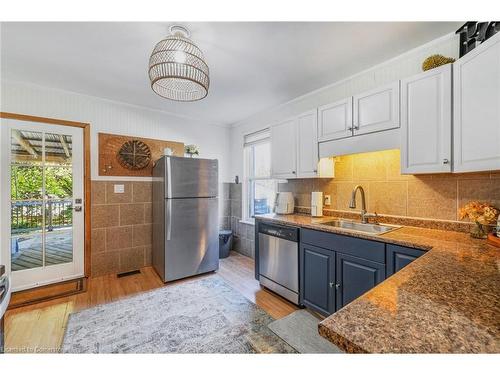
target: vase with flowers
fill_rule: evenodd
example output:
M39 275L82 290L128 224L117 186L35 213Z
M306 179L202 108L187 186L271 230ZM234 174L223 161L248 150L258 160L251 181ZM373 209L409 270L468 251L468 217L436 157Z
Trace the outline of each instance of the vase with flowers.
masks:
M488 226L495 223L500 212L498 209L487 203L480 202L476 201L472 201L467 204L460 209L460 219L464 219L467 218L475 224L471 229L470 235L474 238L478 238L482 239L487 238L488 232Z
M197 157L199 154L199 147L193 144L189 144L191 145L186 145L184 148L185 154L192 158L193 157L196 155Z

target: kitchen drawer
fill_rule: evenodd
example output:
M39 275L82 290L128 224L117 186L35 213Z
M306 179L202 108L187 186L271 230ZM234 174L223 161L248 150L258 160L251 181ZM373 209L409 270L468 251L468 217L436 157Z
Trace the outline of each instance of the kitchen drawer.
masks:
M348 236L308 229L301 229L300 235L302 244L303 243L335 251L380 263L385 264L385 244L380 242L357 238Z

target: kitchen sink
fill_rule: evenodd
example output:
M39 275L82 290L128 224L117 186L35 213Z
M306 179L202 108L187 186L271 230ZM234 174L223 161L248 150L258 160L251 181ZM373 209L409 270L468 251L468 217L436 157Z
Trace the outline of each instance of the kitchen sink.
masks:
M383 225L379 224L363 223L354 221L337 219L332 221L322 222L321 225L325 225L344 229L373 234L381 234L385 233L401 228L401 226L389 225L385 224Z

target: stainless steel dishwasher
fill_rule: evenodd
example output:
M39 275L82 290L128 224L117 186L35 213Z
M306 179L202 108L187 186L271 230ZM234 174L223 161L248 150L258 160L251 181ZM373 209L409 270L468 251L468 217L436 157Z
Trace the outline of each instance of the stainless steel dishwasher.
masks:
M280 295L295 304L299 304L299 260L298 237L298 228L271 224L260 223L258 236L259 246L259 278L260 284Z

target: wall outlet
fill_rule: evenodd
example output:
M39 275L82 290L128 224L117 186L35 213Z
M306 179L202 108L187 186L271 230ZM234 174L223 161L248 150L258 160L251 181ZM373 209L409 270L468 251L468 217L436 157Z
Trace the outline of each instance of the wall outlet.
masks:
M328 206L331 205L331 195L324 195L324 205Z
M114 193L124 193L124 185L122 184L115 184L114 187Z

